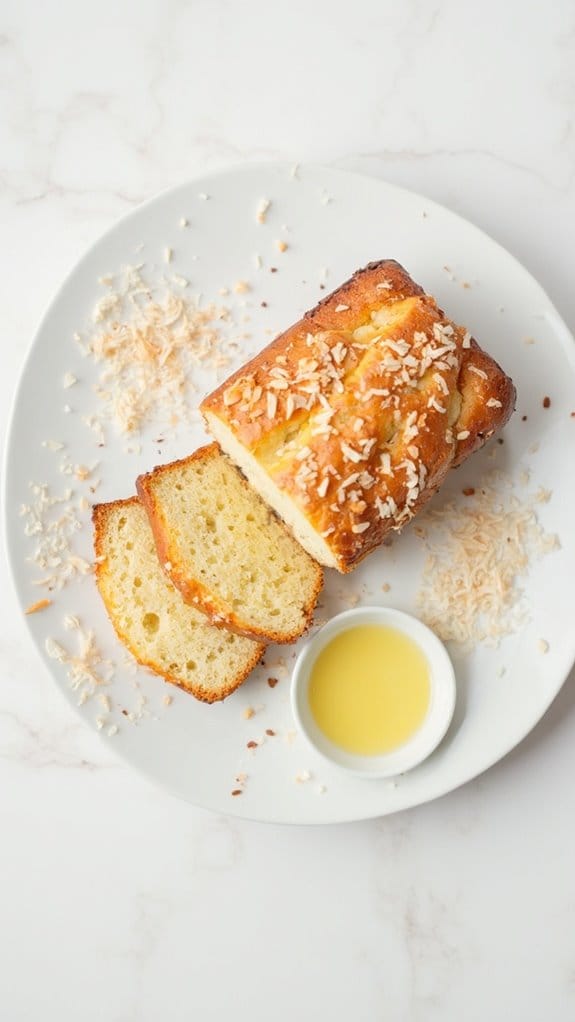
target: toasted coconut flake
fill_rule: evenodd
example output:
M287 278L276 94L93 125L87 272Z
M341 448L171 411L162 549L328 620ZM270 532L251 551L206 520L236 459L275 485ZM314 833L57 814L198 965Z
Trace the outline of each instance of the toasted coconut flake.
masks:
M25 611L25 615L31 615L35 613L39 612L49 607L53 602L49 599L45 598L37 601L27 607Z
M262 198L259 203L257 208L256 215L256 219L259 224L265 224L267 219L267 215L271 205L271 200L266 198Z
M487 379L487 373L483 370L473 364L468 364L468 370L483 379Z
M516 495L512 481L496 471L487 476L469 497L451 499L439 509L427 509L419 516L416 534L424 543L428 554L417 604L424 620L445 641L452 641L468 648L480 642L496 647L502 638L516 630L528 617L528 608L524 602L520 583L528 574L531 562L559 548L558 537L543 532L535 513L536 495L522 502Z
M354 523L351 528L352 533L357 534L361 534L365 532L370 526L370 521L363 521L365 522Z
M123 317L113 322L101 314L95 320L106 323L87 340L86 354L98 364L100 371L96 392L101 404L102 419L113 421L120 432L130 433L171 413L180 421L189 422L192 405L189 396L193 388L192 371L197 364L210 368L228 353L216 324L229 318L228 310L211 305L200 307L197 301L185 300L181 295L168 290L159 299L152 298L151 289L142 278L139 267L125 267L114 281L114 311Z

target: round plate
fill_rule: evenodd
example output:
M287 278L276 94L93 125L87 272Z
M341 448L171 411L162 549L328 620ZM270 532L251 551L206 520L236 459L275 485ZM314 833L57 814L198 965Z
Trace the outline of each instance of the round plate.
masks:
M323 762L293 730L289 698L289 672L298 647L269 648L264 666L224 703L206 706L128 663L103 610L92 575L77 576L52 595L50 607L27 618L34 641L59 687L76 706L82 698L68 676L75 666L46 656L46 639L54 639L74 658L81 638L77 630L64 627L65 616L76 616L84 629L93 629L100 654L113 663L113 677L78 709L133 766L187 800L212 810L268 821L322 823L375 817L430 800L476 776L513 748L538 721L562 685L575 658L571 595L575 550L575 536L570 519L575 500L573 459L569 456L575 437L573 339L543 291L515 259L471 224L422 197L369 178L328 169L270 164L240 167L204 177L159 196L119 222L83 258L62 287L43 320L25 366L13 409L5 474L5 501L7 542L18 595L24 608L46 594L33 583L40 573L30 559L38 539L21 507L36 499L29 483L46 484L54 497L73 490L62 512L73 502L81 528L71 536L72 548L84 558L92 558L89 503L132 495L136 474L186 453L206 439L199 422L171 424L169 407L138 438L127 438L107 424L105 447L85 420L103 413L93 389L102 369L84 355L73 333L87 334L94 302L107 290L98 280L128 264L144 264L140 272L153 287L177 275L173 288L232 307L227 329L239 342L235 358L224 370L198 369L194 378L197 400L219 380L369 260L397 258L455 320L464 323L516 381L519 408L504 432L504 445L491 444L450 477L442 493L475 484L495 465L514 478L520 496L543 486L554 492L550 501L537 507L543 528L560 536L562 548L535 562L524 585L530 618L496 650L482 646L454 658L459 693L454 718L443 744L427 761L395 782L348 777ZM324 619L354 604L389 604L413 613L425 554L412 528L370 557L350 577L329 573L317 618ZM77 480L74 466L97 463L88 479ZM258 204L265 198L272 201L263 224L257 221ZM67 390L62 383L70 371L79 381ZM233 290L239 280L248 282L250 291ZM540 638L550 645L543 655Z

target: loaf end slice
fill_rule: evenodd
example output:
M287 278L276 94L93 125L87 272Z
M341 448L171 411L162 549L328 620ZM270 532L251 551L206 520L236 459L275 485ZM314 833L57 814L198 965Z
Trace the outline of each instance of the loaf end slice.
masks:
M137 480L138 494L149 516L161 564L186 601L208 615L214 624L265 642L289 643L295 640L310 625L323 580L322 569L302 548L277 517L248 484L243 476L215 443L198 450L187 458L157 468Z
M94 541L96 556L96 581L108 614L118 636L139 663L203 701L210 703L224 699L240 686L262 656L264 646L249 639L213 627L202 613L185 603L179 591L173 586L160 567L148 518L138 499L134 498L97 505L93 509Z

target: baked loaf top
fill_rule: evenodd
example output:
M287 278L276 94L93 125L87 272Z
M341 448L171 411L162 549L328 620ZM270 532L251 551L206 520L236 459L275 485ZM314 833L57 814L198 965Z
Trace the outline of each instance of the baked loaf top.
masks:
M450 468L461 463L507 421L514 408L515 392L512 382L463 327L454 324L396 261L369 263L204 400L201 408L210 431L268 503L283 517L307 551L323 564L348 572L393 529L401 529L439 487Z
M149 516L160 561L169 577L187 601L208 615L214 624L265 642L291 643L310 625L323 580L322 569L302 548L216 444L212 444L199 449L187 458L158 467L137 479L138 494Z
M181 595L164 574L157 558L154 541L145 510L135 498L97 505L93 509L94 536L97 584L116 633L138 662L203 701L211 703L225 698L241 684L260 659L265 647L256 642L215 628L201 612L185 603Z

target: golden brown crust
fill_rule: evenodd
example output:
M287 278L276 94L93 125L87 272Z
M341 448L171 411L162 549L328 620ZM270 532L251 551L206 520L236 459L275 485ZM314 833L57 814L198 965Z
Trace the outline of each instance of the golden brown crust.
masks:
M185 602L205 614L214 626L267 644L271 643L286 644L296 641L311 625L316 604L323 585L323 572L320 565L313 563L316 573L315 585L302 606L304 622L302 627L289 633L245 627L226 601L196 578L191 578L185 574L177 550L173 544L174 536L170 523L163 513L161 504L155 499L154 483L164 475L171 473L175 468L212 457L224 457L217 443L212 443L198 449L185 458L156 467L151 471L138 477L136 487L141 502L147 512L154 537L160 563L173 584L179 589ZM249 489L249 485L242 474L238 473L241 485ZM280 519L274 516L282 528L287 528Z
M200 683L192 684L170 673L157 663L142 656L141 651L134 646L129 636L121 629L111 608L107 583L107 569L104 545L106 520L113 509L125 507L140 503L137 496L93 506L92 515L96 561L95 575L98 588L109 618L119 639L138 663L170 683L193 695L196 699L208 703L220 702L238 689L259 662L265 650L263 645L255 645L253 658L247 663L245 669L237 674L231 682L225 683L217 691L206 687Z
M289 497L330 547L340 571L348 572L392 530L401 528L440 486L450 468L458 465L506 423L514 408L515 388L496 362L480 348L465 329L453 323L397 262L389 260L369 264L325 299L204 400L200 409L219 418L269 475L285 497ZM357 472L359 479L346 483ZM391 457L391 473L385 460Z

